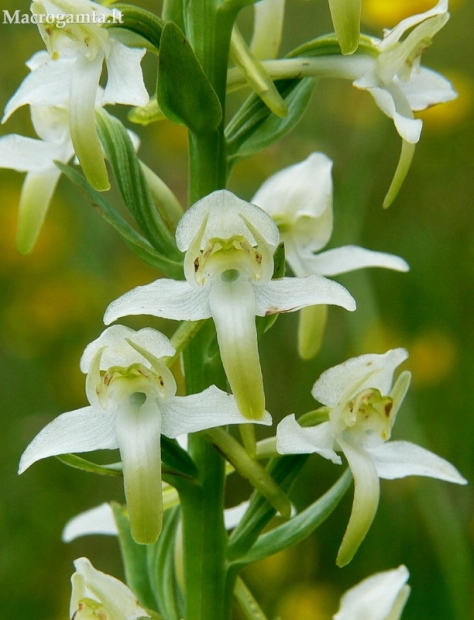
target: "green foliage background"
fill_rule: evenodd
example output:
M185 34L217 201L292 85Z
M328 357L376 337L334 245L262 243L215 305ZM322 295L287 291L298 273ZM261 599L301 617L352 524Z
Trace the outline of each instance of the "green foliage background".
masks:
M474 480L474 412L471 393L474 374L474 277L473 154L474 149L472 29L474 6L469 0L455 3L450 20L423 61L453 79L461 99L428 114L414 164L395 204L386 212L380 207L401 146L392 124L375 107L370 97L339 81L320 81L309 111L296 131L261 155L237 166L230 187L247 200L268 175L307 156L311 151L322 150L334 159L335 229L331 247L352 243L403 256L412 266L406 275L380 270L358 272L339 278L357 299L359 310L352 315L332 308L323 350L316 360L301 367L295 355L295 315L281 316L261 346L269 409L276 420L291 412L299 414L313 407L309 389L321 371L351 355L383 351L392 346L406 346L411 354L408 366L414 373L413 387L398 420L394 436L415 441L452 461L469 480ZM0 334L1 419L0 436L0 619L60 620L67 617L72 559L85 555L100 569L122 577L116 540L91 536L65 546L60 540L61 527L75 514L109 499L124 500L120 481L93 477L67 468L53 459L37 464L20 478L16 476L17 461L28 442L55 415L85 405L84 381L77 365L84 346L101 332L103 311L109 302L133 286L151 281L158 274L135 259L117 236L65 180L61 181L38 246L28 258L17 254L14 242L18 199L22 176L0 169ZM403 619L464 620L472 616L474 513L474 490L425 479L411 478L382 484L382 500L375 523L353 562L342 570L335 567L334 560L350 511L350 494L328 522L306 543L248 570L246 578L272 619L279 614L282 620L328 620L334 612L341 592L367 575L405 563L410 570L412 591ZM142 138L141 157L186 201L186 136L184 130L166 121L136 130ZM0 109L4 106L27 72L23 62L42 46L35 26L0 24ZM326 2L289 0L283 51L331 28ZM313 456L296 490L294 502L298 508L315 499L340 472L333 464ZM34 136L26 109L21 110L0 130L1 134L18 133ZM144 317L126 322L133 327L152 325L170 333L172 324ZM248 488L236 479L229 506L243 500ZM2 0L0 9L28 11L29 3ZM154 58L145 62L152 88ZM380 27L367 21L364 28L380 36ZM150 0L141 4L152 10L156 4Z

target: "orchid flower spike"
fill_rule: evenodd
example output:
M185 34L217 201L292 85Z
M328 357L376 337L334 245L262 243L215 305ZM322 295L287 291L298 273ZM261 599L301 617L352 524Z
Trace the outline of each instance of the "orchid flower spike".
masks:
M409 269L408 264L400 257L385 253L372 251L356 246L347 246L320 252L331 238L333 227L333 187L331 174L332 162L325 154L316 152L311 154L304 161L281 170L266 180L253 197L252 202L265 210L274 220L280 231L281 239L284 243L286 260L296 276L303 277L312 274L327 276L333 276L366 267L381 267L405 272ZM300 314L299 339L298 345L300 354L303 359L311 359L318 352L325 326L326 310L324 306L303 308Z
M89 182L98 190L106 190L110 187L102 149L97 133L95 121L95 107L104 60L107 68L107 83L99 104L103 105L117 103L143 106L150 100L144 84L140 63L145 53L144 49L129 48L114 38L114 29L103 28L104 24L120 20L120 12L116 9L110 9L89 0L39 0L32 3L31 9L50 56L48 61L35 69L27 76L6 106L2 122L6 121L13 112L25 104L36 106L67 106L71 139L78 159Z
M186 282L162 279L133 290L112 303L107 310L104 319L106 325L122 316L144 314L179 320L198 320L212 317L215 323L222 362L240 411L248 419L260 420L266 411L261 369L259 360L255 316L294 311L305 306L315 304L337 304L349 310L355 309L354 300L343 287L320 276L312 275L305 278L291 278L271 279L274 270L273 255L279 241L278 229L272 219L261 209L238 198L227 190L219 190L197 202L180 220L176 233L178 249L186 252L184 262Z
M406 583L409 577L409 573L406 566L402 565L398 568L374 574L350 589L342 596L339 611L333 616L333 620L399 620L411 589Z
M119 580L96 569L87 558L80 558L74 561L76 571L71 577L72 591L70 606L70 616L72 620L144 620L154 617L147 610L142 607L135 596L129 588Z
M337 565L342 566L350 562L369 529L377 511L380 489L379 478L394 479L414 475L426 476L464 485L466 481L450 463L425 449L405 441L388 442L395 419L410 382L410 372L402 372L392 388L393 372L408 356L407 351L399 347L384 354L368 354L353 358L324 372L313 386L312 394L315 399L329 408L329 420L314 427L301 428L293 414L284 418L277 428L277 450L280 454L317 453L337 464L343 463L338 451L343 452L353 473L354 483L354 497L351 516L337 558Z
M163 507L162 496L160 434L173 438L188 432L194 432L226 424L241 424L249 421L241 415L232 396L212 386L200 393L182 397L176 395L176 383L172 374L160 358L173 355L175 351L169 340L161 333L152 329L143 329L137 332L121 325L115 325L105 330L103 334L86 348L81 360L81 370L87 374L86 391L91 406L62 414L45 427L28 446L20 461L19 474L35 462L46 457L72 452L85 452L102 449L119 449L122 458L125 492L133 537L140 543L153 543L160 533ZM270 415L266 412L258 422L271 425Z

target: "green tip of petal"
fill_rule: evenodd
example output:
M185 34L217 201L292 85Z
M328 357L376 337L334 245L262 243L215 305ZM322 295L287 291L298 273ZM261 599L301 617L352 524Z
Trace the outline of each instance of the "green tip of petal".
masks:
M329 4L333 23L341 50L342 54L347 55L353 54L357 49L359 45L360 33L361 0L329 0Z
M397 196L400 189L407 175L412 162L415 150L415 144L403 140L401 152L399 160L393 179L383 202L383 208L386 209L391 205Z
M315 358L321 348L327 320L327 306L323 304L320 305L303 307L299 312L298 337L298 352L301 359L307 361Z

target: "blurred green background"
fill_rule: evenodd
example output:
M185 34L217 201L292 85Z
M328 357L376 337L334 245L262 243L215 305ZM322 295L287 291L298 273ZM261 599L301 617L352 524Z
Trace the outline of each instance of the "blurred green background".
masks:
M452 2L452 17L422 61L452 79L460 99L422 114L426 124L410 173L394 205L386 212L380 207L397 159L401 143L390 121L380 113L367 93L358 92L347 83L329 80L319 82L307 114L295 132L259 156L237 166L230 187L248 200L269 174L305 158L311 151L323 150L334 160L335 228L330 247L352 243L402 256L412 265L408 275L379 270L358 272L339 278L359 302L354 315L332 308L321 356L302 367L295 355L296 315L281 316L261 347L269 410L277 421L287 413L302 413L315 406L309 391L322 370L351 356L404 345L411 352L407 366L413 373L413 386L399 416L394 436L417 442L453 462L468 480L474 480L473 388L474 384L474 273L473 159L474 145L472 27L474 23L474 4L468 0ZM109 499L124 500L120 480L99 478L67 468L54 459L37 464L19 479L15 472L24 447L44 425L59 413L85 405L84 379L77 366L84 346L100 334L105 305L131 287L154 280L158 274L137 260L101 218L62 178L38 245L29 257L20 256L15 249L17 206L23 175L0 169L1 389L0 473L0 619L64 620L67 615L73 559L85 555L100 569L122 577L116 540L91 536L65 546L60 539L61 528L75 514ZM341 570L333 562L348 519L352 493L308 542L248 569L246 578L271 618L286 620L330 620L342 591L374 572L407 564L413 589L403 619L464 620L473 617L474 490L421 478L382 482L382 499L373 527L351 565ZM137 130L142 139L141 156L186 202L186 133L166 121ZM34 26L0 24L0 105L2 109L27 73L24 63L42 44ZM283 51L331 29L325 0L288 0ZM416 0L364 0L364 30L380 36L383 26L394 26L404 14L427 10L434 2ZM292 498L298 508L314 500L340 472L336 466L314 455L307 466ZM20 109L0 132L34 136L26 109ZM132 326L151 325L170 332L172 324L146 317L127 322ZM236 479L229 506L245 498L246 486ZM2 0L0 9L28 11L29 3ZM150 89L154 80L154 57L145 60ZM140 3L152 11L157 2Z

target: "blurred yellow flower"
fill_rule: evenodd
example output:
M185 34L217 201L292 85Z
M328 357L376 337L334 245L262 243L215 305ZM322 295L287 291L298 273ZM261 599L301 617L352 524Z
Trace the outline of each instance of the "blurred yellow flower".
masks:
M412 386L416 388L423 387L430 387L440 383L447 378L454 370L458 358L457 345L453 338L445 332L437 329L432 329L419 334L408 347L410 352L410 359L409 363L413 378Z
M424 12L432 8L436 5L436 0L365 0L362 4L362 21L367 24L383 28L393 27L403 19L412 15ZM450 11L457 7L463 0L451 0L450 5Z
M329 585L322 584L318 585L304 584L296 584L284 593L280 600L278 607L278 615L281 620L293 620L296 618L299 620L330 620L337 608L338 604L338 595L334 589Z

